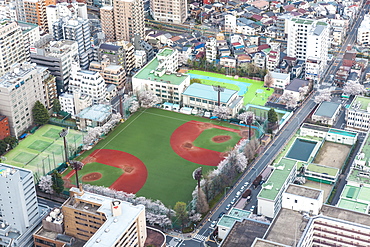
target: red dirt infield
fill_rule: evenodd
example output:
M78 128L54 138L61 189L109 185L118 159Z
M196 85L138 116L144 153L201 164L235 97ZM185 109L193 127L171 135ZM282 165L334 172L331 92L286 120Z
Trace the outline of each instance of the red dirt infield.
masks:
M224 153L222 153L215 151L194 146L191 143L201 134L203 130L211 128L216 128L229 131L234 132L240 133L240 130L225 127L216 125L209 123L205 123L192 120L178 127L172 134L170 139L170 143L173 150L181 157L187 160L198 164L210 166L217 166L224 157Z
M81 161L86 165L91 162L96 162L107 165L123 169L124 173L109 187L116 190L123 191L129 193L137 193L144 185L146 181L148 174L147 168L143 162L135 156L128 153L117 150L105 149L98 149ZM74 172L73 169L65 178L67 179L73 176Z
M86 182L99 180L102 176L102 174L98 172L94 172L87 174L82 177L82 181L86 181Z

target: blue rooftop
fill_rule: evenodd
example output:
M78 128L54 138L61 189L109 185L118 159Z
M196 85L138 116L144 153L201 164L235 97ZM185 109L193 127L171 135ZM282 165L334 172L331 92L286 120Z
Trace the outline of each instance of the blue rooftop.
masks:
M98 105L93 105L84 109L78 114L77 115L78 118L88 119L94 121L101 122L108 118L110 116L112 109L113 108L109 105L97 104Z
M195 97L214 101L218 101L218 94L213 88L213 86L196 83L193 83L187 88L183 94L184 95L192 96ZM237 91L228 89L225 88L223 92L221 92L220 97L220 102L225 103L227 103L233 95L237 93Z

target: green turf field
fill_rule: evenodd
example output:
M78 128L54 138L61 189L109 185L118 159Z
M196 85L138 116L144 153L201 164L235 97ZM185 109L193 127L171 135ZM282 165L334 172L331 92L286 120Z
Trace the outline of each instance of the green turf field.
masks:
M122 169L115 167L95 162L91 163L90 163L81 170L78 173L79 181L83 182L82 177L87 174L94 172L98 172L102 174L102 176L99 180L93 181L89 181L88 183L93 185L104 186L109 187L114 182L122 175L124 171ZM75 183L76 175L73 175L70 180L74 185ZM65 174L68 174L71 170L70 168L66 170Z
M17 147L10 151L5 155L6 159L6 163L12 165L32 170L37 176L41 176L57 166L64 161L63 139L59 137L59 133L63 128L61 127L47 124L39 128L34 134L30 134L24 139L20 141ZM68 147L71 151L78 147L82 142L83 135L80 131L70 130L67 137Z
M193 145L202 148L213 150L219 152L223 152L226 150L228 150L233 147L237 144L241 137L238 133L228 131L215 128L210 128L212 129L207 129L202 132L199 136L193 143ZM227 141L221 143L217 143L213 141L212 142L212 138L220 135L227 135L231 137L231 139Z
M188 203L191 199L191 193L194 189L196 185L196 181L192 177L193 171L201 165L186 160L177 155L172 149L170 145L170 138L172 134L178 127L187 122L193 120L222 125L230 128L239 129L239 127L224 122L172 112L155 108L151 108L137 112L130 117L127 121L120 125L104 139L99 142L93 149L88 151L81 155L81 160L97 149L113 149L123 151L131 154L137 157L146 165L148 172L148 177L146 183L137 195L160 200L165 204L173 207L179 200ZM209 170L215 168L208 166L202 166L205 174ZM82 169L86 169L87 165Z
M264 82L245 78L241 78L235 79L232 77L228 77L222 74L215 73L196 70L188 70L189 73L201 75L213 77L224 79L237 81L241 82L245 82L251 84L248 88L248 91L244 95L244 105L250 104L259 105L265 105L268 99L268 97L272 95L275 89L268 89L264 87ZM226 88L239 91L239 87L233 84L213 81L207 80L202 80L201 78L201 83L209 85L219 85Z

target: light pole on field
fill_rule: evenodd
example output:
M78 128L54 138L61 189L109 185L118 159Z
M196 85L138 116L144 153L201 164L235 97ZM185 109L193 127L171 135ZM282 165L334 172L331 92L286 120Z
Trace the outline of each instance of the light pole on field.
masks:
M64 146L65 160L65 162L67 165L69 160L68 155L68 150L66 137L68 134L68 129L62 129L62 130L59 134L59 136L63 138Z
M218 92L218 106L220 106L220 95L222 91L223 93L225 88L223 88L218 85L219 86L213 86L213 90L217 92Z

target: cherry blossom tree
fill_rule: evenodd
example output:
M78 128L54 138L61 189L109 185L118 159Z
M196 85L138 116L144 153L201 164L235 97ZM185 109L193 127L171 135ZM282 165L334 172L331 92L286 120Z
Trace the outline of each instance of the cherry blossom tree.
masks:
M225 106L216 106L213 111L213 116L215 116L221 119L227 119L229 116L231 111L230 108L229 108Z
M348 95L361 95L365 93L366 91L365 86L358 83L350 81L345 84L343 88L343 93L347 94Z
M53 194L54 192L53 187L52 189L53 184L52 177L51 175L46 175L41 177L38 185L40 189L44 192L48 194Z
M287 108L294 109L298 104L298 100L293 94L289 93L286 93L284 94L280 97L280 99L283 103L284 102Z
M134 99L131 103L130 108L129 106L129 111L132 113L136 112L139 108L139 103L135 100Z
M302 100L309 92L309 87L308 85L306 86L301 87L297 90L299 90L300 96Z
M198 222L202 219L202 215L200 213L196 213L194 214L190 216L189 215L189 220L191 220L193 222Z
M245 112L244 112L238 115L238 119L242 121L249 126L248 137L249 135L249 141L251 138L251 126L252 124L255 120L255 114L253 112L249 111Z
M325 101L331 101L332 97L331 94L331 90L328 88L323 89L319 90L319 95L315 96L314 101L317 104L321 103Z
M141 107L148 108L152 107L157 104L160 103L160 99L158 97L154 92L150 91L140 91L138 94L138 99L141 106Z

